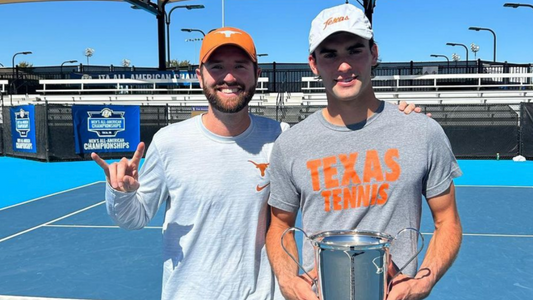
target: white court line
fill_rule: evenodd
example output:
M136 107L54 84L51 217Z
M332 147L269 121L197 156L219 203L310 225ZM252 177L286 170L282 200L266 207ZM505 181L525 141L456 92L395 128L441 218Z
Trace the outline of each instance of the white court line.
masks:
M116 229L120 229L120 227L118 226L114 226L94 225L70 225L52 224L50 225L45 225L45 227L49 227L66 228L103 228ZM162 229L162 226L145 226L147 227L143 227L143 229Z
M491 185L455 185L455 187L473 187L490 188L522 188L533 189L533 186L515 186Z
M26 230L20 232L10 236L0 239L0 243L15 237L26 233L58 221L69 217L79 213L95 207L104 203L105 203L105 200L74 212L61 217L42 224Z
M88 299L81 299L75 298L77 299L69 298L57 298L35 297L15 296L10 296L0 295L0 300L90 300Z
M120 229L120 227L118 226L91 225L57 225L51 224L53 225L45 225L45 227L69 228L103 228L116 229ZM514 237L523 238L533 238L533 235L524 235L502 234L485 234L467 233L463 233L463 236L472 236L495 237L505 237L516 238ZM147 227L143 227L143 229L158 229L160 230L164 227L160 226L145 226ZM433 235L433 233L421 233L424 235Z
M58 192L43 196L33 199L29 200L19 203L6 207L2 208L0 208L0 211L10 208L18 206L46 198L52 196L68 192L78 189L80 189L88 186L93 185L104 182L106 181L98 181L96 182L90 183L88 184L73 188Z
M10 296L0 295L0 300L89 300L87 299L81 299L63 298L51 298L33 297L14 296Z
M464 236L471 236L490 237L496 237L515 238L533 238L533 235L526 234L524 235L504 234L484 234L466 233L461 234ZM433 235L433 233L421 233L424 235Z

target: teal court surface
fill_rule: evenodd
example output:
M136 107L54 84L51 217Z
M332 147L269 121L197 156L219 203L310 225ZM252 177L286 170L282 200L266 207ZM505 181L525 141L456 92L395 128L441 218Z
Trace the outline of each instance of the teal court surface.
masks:
M162 257L161 252L161 226L163 218L161 211L146 229L136 231L126 231L117 227L107 215L104 202L104 175L94 162L63 162L47 163L0 156L0 299L50 299L148 300L159 299L161 290ZM434 289L429 299L445 300L458 299L533 299L533 162L460 160L464 175L456 180L458 206L462 221L464 234L462 247L456 262ZM424 210L421 230L428 242L433 230L431 216L426 205Z

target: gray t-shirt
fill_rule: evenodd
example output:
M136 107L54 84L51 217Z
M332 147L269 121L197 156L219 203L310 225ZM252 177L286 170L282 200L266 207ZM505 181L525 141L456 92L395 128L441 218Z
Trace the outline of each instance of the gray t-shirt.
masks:
M289 126L270 119L251 115L251 126L237 137L224 137L213 134L204 127L200 116L162 128L154 137L140 172L140 187L137 192L127 193L118 192L107 186L106 195L108 213L120 226L129 229L138 229L146 226L161 206L166 204L165 220L163 226L163 257L164 261L162 299L173 300L177 299L198 300L212 299L229 300L260 300L281 299L266 253L265 238L269 217L267 202L270 188L269 158L274 141Z
M418 229L420 226L422 195L429 199L445 192L455 178L462 174L459 168L446 135L438 123L422 114L406 115L391 104L382 102L377 112L366 121L348 126L336 126L326 121L320 110L279 136L274 146L271 158L271 193L269 205L292 213L301 208L303 229L309 235L328 230L357 230L375 231L395 236L400 230L410 227ZM417 235L407 232L398 237L391 247L392 260L401 268L417 251ZM313 250L310 242L304 241L303 266L308 270L314 267ZM416 259L404 272L411 275L416 274Z

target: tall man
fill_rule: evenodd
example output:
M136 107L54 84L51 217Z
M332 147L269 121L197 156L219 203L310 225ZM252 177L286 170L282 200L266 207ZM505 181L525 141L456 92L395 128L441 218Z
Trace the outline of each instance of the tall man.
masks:
M118 163L109 165L95 154L91 156L105 171L109 184L106 191L107 212L122 228L139 229L148 224L161 205L167 204L163 228L164 262L162 299L183 299L192 300L221 299L233 300L240 299L269 300L275 296L275 284L264 246L269 210L267 203L270 179L267 170L271 148L278 135L289 126L270 119L248 114L248 104L254 94L259 74L256 51L252 38L242 30L226 27L211 32L205 36L200 52L200 65L196 73L209 104L207 113L163 128L153 138L139 176L137 170L145 145L140 143L131 161L124 158Z
M284 296L288 299L316 299L309 278L298 275L298 267L282 249L280 239L283 232L294 225L298 209L302 214L302 226L309 235L329 230L349 230L353 229L382 232L394 235L402 229L409 227L420 228L422 194L426 197L435 222L435 230L419 272L416 272L416 260L405 269L405 273L415 278L399 275L394 281L388 299L420 299L427 296L452 263L458 252L462 237L462 231L455 201L453 179L461 174L447 138L437 122L420 114L404 115L391 105L376 98L371 81L371 69L378 61L378 48L373 40L373 31L363 12L350 3L323 10L312 22L309 38L309 63L313 72L321 77L326 90L328 104L326 108L312 115L281 135L275 143L270 162L272 220L267 235L267 252ZM402 267L416 251L416 237L407 235L406 239L399 239L391 250L393 262ZM304 243L303 264L308 271L314 269L313 250L309 243ZM297 258L297 251L293 235L286 238L286 247Z
M127 229L139 229L145 227L163 204L167 206L163 225L164 263L162 299L178 299L197 300L282 299L266 255L265 240L270 210L266 203L270 189L269 158L274 141L289 125L248 113L248 104L254 94L259 74L256 51L252 38L245 32L236 28L224 27L205 35L200 52L200 65L196 73L209 104L207 113L163 128L154 136L139 175L138 170L144 151L144 143L140 143L132 159L123 158L120 162L109 165L93 152L92 157L104 170L107 178L106 203L108 212L118 225ZM402 103L399 108L407 114L413 111L414 106Z

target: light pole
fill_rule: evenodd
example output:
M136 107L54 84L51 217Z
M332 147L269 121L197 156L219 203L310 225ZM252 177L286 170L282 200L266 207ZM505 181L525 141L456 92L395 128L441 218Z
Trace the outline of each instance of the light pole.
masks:
M15 91L15 57L18 55L25 55L32 54L32 52L30 51L26 51L22 52L18 52L13 55L12 62L12 68L13 66L12 75L12 93L16 92Z
M453 61L455 62L455 66L457 66L457 62L460 60L460 56L455 53L453 53L452 56Z
M186 32L200 32L205 38L205 34L202 30L198 29L186 28L182 28L181 31Z
M466 45L458 43L446 43L446 45L453 46L461 46L465 48L466 54L466 73L469 73L468 68L468 49Z
M171 63L170 62L170 29L171 15L174 10L180 8L186 8L187 10L198 9L202 9L206 7L203 5L179 5L181 6L176 6L171 9L168 14L165 11L166 34L167 32L167 64Z
M496 35L494 31L488 28L480 27L469 27L469 30L479 31L483 30L484 31L490 31L493 35L494 39L493 40L493 61L496 62L496 47L497 43L496 39Z
M473 52L475 56L475 60L477 60L477 53L480 49L481 48L477 45L473 43L471 43L470 47L472 52Z
M447 66L449 70L449 65L450 61L448 57L446 55L434 54L429 55L432 57L442 57L446 58L447 62Z
M514 3L506 3L502 6L507 7L515 8L522 7L528 7L533 8L533 5L531 4Z
M65 62L61 63L60 70L61 77L63 80L63 65L66 63L76 63L79 61L75 60L71 60L67 61L63 61Z

